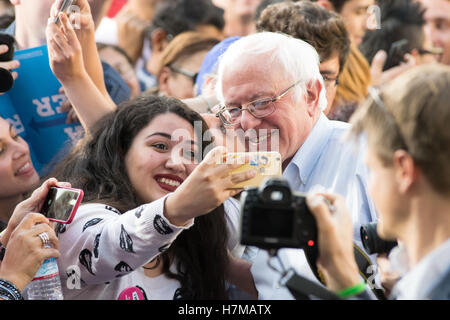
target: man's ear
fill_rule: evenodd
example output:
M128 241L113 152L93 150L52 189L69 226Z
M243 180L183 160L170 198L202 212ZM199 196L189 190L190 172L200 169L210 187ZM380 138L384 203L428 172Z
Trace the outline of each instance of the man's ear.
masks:
M307 84L306 88L307 92L306 96L307 110L308 114L312 117L316 114L317 108L321 108L319 106L319 100L321 91L324 90L324 89L320 81L316 80L317 81L312 81Z
M20 5L21 1L22 0L10 0L11 4L15 6Z
M168 82L171 72L169 68L167 67L163 67L158 77L159 92L165 95L167 95L168 94L170 90Z
M317 0L317 4L318 4L324 8L329 11L333 11L334 12L336 11L332 3L328 0Z
M395 172L395 178L399 187L399 192L404 194L411 190L412 187L417 180L420 173L420 169L416 166L413 159L410 154L403 150L397 150L394 154L393 161Z

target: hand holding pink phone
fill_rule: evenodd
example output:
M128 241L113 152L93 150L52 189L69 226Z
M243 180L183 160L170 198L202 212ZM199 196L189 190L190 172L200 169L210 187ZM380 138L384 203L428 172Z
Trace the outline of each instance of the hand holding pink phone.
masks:
M83 190L79 189L58 187L52 187L49 191L46 199L41 209L41 213L45 216L51 221L67 224L71 223L80 204L82 200L84 194Z

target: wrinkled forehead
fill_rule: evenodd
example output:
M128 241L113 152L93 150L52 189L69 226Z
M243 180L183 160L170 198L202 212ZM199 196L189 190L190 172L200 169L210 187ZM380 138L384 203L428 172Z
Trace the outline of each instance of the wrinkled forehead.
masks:
M277 93L289 83L289 76L282 73L279 68L277 69L267 68L265 65L258 65L254 66L244 65L242 68L228 69L224 73L222 79L222 88L223 102L229 104L239 104L273 96Z
M230 60L225 64L220 79L221 83L222 93L225 95L229 88L241 86L252 85L256 91L264 91L268 88L278 88L286 81L291 81L291 75L287 73L282 65L270 56L270 54L250 55L243 55L236 59Z

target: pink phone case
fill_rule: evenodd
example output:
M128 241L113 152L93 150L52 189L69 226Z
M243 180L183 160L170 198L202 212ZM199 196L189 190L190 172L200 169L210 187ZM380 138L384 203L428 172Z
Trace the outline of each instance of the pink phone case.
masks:
M81 202L83 198L84 194L83 190L81 189L70 188L64 187L54 187L60 189L65 189L74 191L78 193L78 196L75 204L71 212L67 221L64 221L52 218L51 218L46 217L51 221L57 222L65 224L70 224L72 221Z

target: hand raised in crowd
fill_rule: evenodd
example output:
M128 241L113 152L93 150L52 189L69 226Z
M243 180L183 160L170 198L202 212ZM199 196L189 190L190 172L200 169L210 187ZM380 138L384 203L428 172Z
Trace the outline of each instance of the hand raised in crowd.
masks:
M76 112L71 103L67 98L61 105L60 109L63 113L67 112L66 123L68 124L75 123L79 123L78 114L77 116ZM64 94L65 94L64 87L62 87L59 89L59 93Z
M114 104L105 89L101 64L95 44L94 37L90 41L85 55L90 57L86 60L83 56L84 49L82 47L73 27L65 13L60 13L61 26L56 25L52 18L49 19L46 30L50 66L54 74L63 85L65 93L67 96L86 132L88 132L92 125L103 116L117 108ZM89 73L88 63L91 67L91 72ZM88 49L94 45L95 48Z
M82 53L82 49L74 30L66 14L62 12L59 15L61 27L55 24L53 18L49 18L46 30L46 35L49 54L50 67L57 78L62 82L68 82L87 76L84 65Z
M95 25L93 20L89 3L85 0L75 0L72 5L77 7L78 10L70 10L68 18L70 24L73 28L80 44L80 46L88 42L95 32ZM68 100L61 105L61 111L67 113L66 123L72 123L79 122L78 117L69 100ZM50 16L53 22L55 20L63 1L64 0L58 0L53 3L50 12ZM64 93L64 89L62 87L59 93ZM82 60L85 60L84 56ZM82 50L80 51L84 54Z
M76 6L77 10L69 11L69 21L74 27L76 33L81 42L82 40L81 38L89 32L95 32L95 24L92 15L91 11L90 6L87 0L74 0L72 6ZM54 20L57 16L60 8L64 0L56 0L51 8L50 16Z
M64 48L65 51L69 45L73 49L67 53L68 58L72 54L76 53L78 58L79 51L84 62L83 74L87 74L90 79L86 79L84 86L86 85L86 81L92 82L99 91L105 97L101 100L106 100L109 105L108 110L115 109L115 104L111 99L106 88L101 60L100 60L95 39L95 25L88 0L75 0L73 4L78 9L69 11L69 16L67 16L69 23L62 24L62 20L59 24L61 26L60 31L64 36L58 43L65 42L68 44ZM61 5L62 0L56 0L51 8L50 21L54 21ZM46 35L48 43L50 37L57 37L57 32L54 23L48 23ZM68 63L66 72L70 74L71 65ZM65 85L64 80L60 78L55 74L61 82ZM68 96L72 103L73 105L73 98ZM81 72L81 67L75 69ZM59 72L60 77L62 72ZM77 92L78 96L81 93Z
M31 212L39 212L41 209L48 193L51 187L71 187L71 184L66 182L59 182L54 178L50 178L43 183L40 187L35 190L29 198L23 201L17 205L9 221L8 220L8 225L1 237L1 243L6 247L9 241L10 237L13 232L25 217Z
M119 47L123 49L127 54L134 64L136 63L142 53L144 40L144 32L149 25L150 25L150 21L146 21L137 16L131 9L132 8L126 5L119 13L116 18L118 35L118 43Z
M226 148L221 146L213 148L182 184L178 187L176 191L167 198L165 204L165 216L173 224L181 226L187 224L192 219L198 216L208 213L217 207L227 199L242 191L238 189L230 189L234 185L252 178L256 175L253 170L232 174L230 173L234 169L239 168L243 164L222 164L226 153Z
M54 231L50 224L49 220L41 214L29 212L27 214L19 224L13 231L9 239L6 252L0 267L0 278L4 279L13 283L21 292L29 282L31 282L39 268L46 259L53 257L58 258L60 254L58 250L58 240ZM44 248L43 243L39 235L45 232L48 235L52 244L52 248Z
M379 50L372 60L371 69L372 86L378 86L383 85L401 74L406 71L409 70L417 65L416 60L411 54L406 54L404 58L406 62L405 62L398 66L391 68L387 70L383 71L383 68L386 62L387 58L387 53L383 50Z
M318 232L319 256L316 264L323 274L329 289L336 292L360 283L359 270L354 257L353 240L353 230L351 217L346 208L345 199L341 196L321 193L308 195L307 200L307 204L317 222Z

